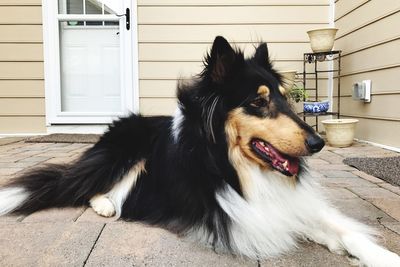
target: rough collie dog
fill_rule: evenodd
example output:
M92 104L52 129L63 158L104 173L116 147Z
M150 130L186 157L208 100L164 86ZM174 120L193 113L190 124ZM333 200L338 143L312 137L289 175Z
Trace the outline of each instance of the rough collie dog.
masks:
M254 259L260 259L281 254L295 247L298 239L309 239L325 246L334 253L347 253L359 259L360 263L370 266L400 266L400 257L375 244L369 228L344 216L326 202L309 175L302 157L320 151L324 145L324 141L313 129L295 115L280 84L282 79L269 62L267 44L259 45L253 57L246 59L241 51L233 48L223 37L217 37L205 61L205 69L188 84L181 84L178 89L178 108L174 117L145 117L134 115L115 121L97 143L72 164L60 165L49 165L29 171L0 189L0 214L17 213L28 214L45 208L89 205L99 214L105 216L118 216L125 220L138 221L163 227L175 233L193 238L217 248Z

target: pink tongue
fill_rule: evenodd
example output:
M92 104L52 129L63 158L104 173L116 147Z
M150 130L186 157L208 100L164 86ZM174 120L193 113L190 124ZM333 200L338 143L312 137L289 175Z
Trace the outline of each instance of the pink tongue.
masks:
M297 174L299 170L299 160L296 158L292 159L289 159L288 162L288 171L293 175Z
M268 147L270 151L270 152L274 157L273 164L275 164L279 161L281 162L285 162L287 159L288 165L287 165L289 173L293 175L297 174L299 169L299 159L295 158L286 158L281 155L277 150L270 145L268 143Z

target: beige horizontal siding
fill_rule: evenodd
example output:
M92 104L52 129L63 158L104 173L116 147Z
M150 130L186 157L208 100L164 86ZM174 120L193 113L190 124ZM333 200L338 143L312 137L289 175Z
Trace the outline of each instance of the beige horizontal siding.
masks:
M340 29L337 34L338 38L357 30L361 28L361 27L365 27L374 22L388 15L392 14L400 9L400 1L386 0L374 0L368 2L342 18L335 23L335 26ZM350 3L352 1L342 1Z
M140 111L142 114L151 115L158 115L173 114L173 113L177 106L177 103L175 98L140 98Z
M240 25L240 27L236 25L138 25L138 31L139 43L204 43L211 44L215 36L220 35L226 36L231 41L242 43L253 43L262 40L270 42L278 42L297 43L301 42L308 43L309 40L306 32L311 29L324 27L328 24L306 24L291 24L287 25L283 24L259 25Z
M399 26L400 28L400 11L386 17L385 17L368 26L368 27L361 28L349 35L345 38L341 38L335 41L335 47L339 47L347 53L351 53L383 43L400 37ZM379 33L379 38L375 38L377 33Z
M396 122L376 119L372 119L356 117L352 117L359 120L356 129L356 138L372 142L394 147L400 147L400 140L399 136L400 128L400 122L398 121Z
M45 116L45 111L44 106L45 106L43 98L0 98L0 113L4 116L12 115L15 116L27 116L25 115L34 116Z
M351 54L342 58L342 74L347 75L351 73L370 71L378 69L385 68L396 65L400 65L400 54L398 52L400 45L400 39L393 41L376 46L369 48L371 49L362 50L356 53Z
M0 43L39 43L43 42L42 25L0 25Z
M342 95L351 95L352 91L352 85L357 82L364 80L372 80L372 94L377 94L400 90L400 67L395 68L386 69L369 72L346 76L341 78L341 91ZM336 87L336 80L333 81Z
M137 0L138 6L155 6L153 5L162 6L171 6L169 5L176 6L199 6L203 5L208 6L223 5L221 6L237 5L241 6L246 5L246 6L261 5L301 5L305 6L312 5L329 5L329 0L309 0L305 1L293 0L245 0L247 1L241 0L189 0L191 1L185 0Z
M355 101L350 97L341 97L341 112L344 114L350 114L360 116L374 117L378 117L390 119L400 119L400 106L398 100L400 94L393 95L373 95L370 103L364 103L360 101Z
M0 133L30 133L45 132L44 76L43 71L43 46L41 12L41 0L16 0L12 1L0 0L0 108Z
M41 24L42 20L41 7L39 6L0 6L0 24Z
M358 118L360 121L356 135L357 138L396 147L400 147L398 135L400 128L400 83L400 56L398 52L400 45L400 2L385 0L381 1L375 0L368 1L337 1L336 6L339 10L337 17L336 25L339 29L339 36L335 43L335 48L343 50L342 71L344 76L341 80L341 115ZM351 95L353 83L371 79L372 83L372 94L371 103L364 103L352 100Z
M43 61L43 45L40 43L35 44L17 43L12 44L6 43L0 43L0 61Z
M325 23L328 15L328 8L317 6L230 6L203 7L205 6L187 7L176 6L173 8L157 7L149 7L145 6L139 8L138 19L138 24L229 24L239 25L244 24L289 23Z
M156 80L152 79L154 80L140 80L139 86L140 88L140 97L143 98L172 98L176 96L176 91L178 83L178 81L176 80Z
M0 80L0 98L6 97L9 98L26 98L37 97L44 98L44 80Z
M42 0L0 0L0 6L3 5L15 6L22 5L32 5L41 6Z
M350 1L339 1L335 6L335 21L336 21L341 18L347 14L351 12L370 1L371 0L354 0Z
M6 62L2 61L4 62L0 62L0 79L42 79L44 78L43 69L43 62Z
M10 134L21 133L46 133L45 120L45 116L9 116L5 117L0 115L0 133Z

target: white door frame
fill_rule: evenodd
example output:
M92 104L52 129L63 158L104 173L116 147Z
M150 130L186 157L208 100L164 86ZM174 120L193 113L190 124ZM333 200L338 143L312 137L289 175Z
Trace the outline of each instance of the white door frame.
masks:
M44 64L45 92L46 125L57 124L97 124L110 123L112 118L105 118L104 114L89 115L67 112L61 112L61 94L60 71L60 52L59 21L60 17L68 17L64 15L58 15L58 0L42 0L43 30ZM121 97L122 98L124 111L120 113L113 114L115 117L125 115L130 112L139 112L138 50L137 29L137 5L136 0L122 0L124 3L124 10L129 7L131 20L130 27L130 31L124 31L125 27L125 15L122 19L120 24L121 40L121 72L123 72L121 83L123 89ZM116 15L105 15L111 17ZM92 19L97 19L94 15Z

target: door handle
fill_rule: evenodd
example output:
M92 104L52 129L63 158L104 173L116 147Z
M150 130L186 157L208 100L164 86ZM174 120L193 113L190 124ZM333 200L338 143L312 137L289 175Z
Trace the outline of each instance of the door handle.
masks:
M120 17L125 16L126 18L126 23L125 21L126 27L127 28L125 29L130 30L130 9L128 8L126 8L126 13L124 14L118 15L120 14L116 14L116 16Z

